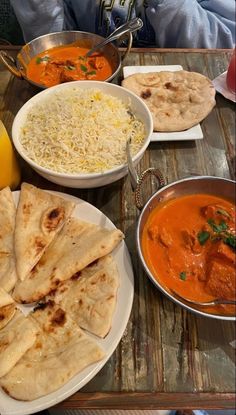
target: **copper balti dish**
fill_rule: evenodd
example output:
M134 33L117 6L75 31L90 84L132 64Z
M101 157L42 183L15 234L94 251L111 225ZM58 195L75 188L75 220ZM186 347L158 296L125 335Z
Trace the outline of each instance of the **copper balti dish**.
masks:
M72 44L89 49L106 39L96 34L86 32L76 31L64 31L62 32L56 32L41 36L24 45L17 55L16 59L4 51L0 51L0 58L2 62L13 75L20 79L24 79L30 83L44 90L46 87L33 81L27 77L26 70L28 64L33 57L42 52L57 46L60 46ZM108 61L112 67L112 75L104 81L111 81L118 73L121 68L122 62L129 53L132 43L132 33L128 33L128 42L126 50L123 55L119 52L118 47L112 43L108 43L100 49L101 52Z
M156 287L167 297L174 302L197 315L223 320L234 321L236 318L235 313L226 314L217 310L217 307L202 307L185 300L186 299L180 297L155 277L144 257L142 246L142 234L146 223L151 212L161 203L166 202L184 196L196 194L205 194L217 196L235 204L235 182L228 179L210 176L202 176L187 178L165 185L162 175L158 169L150 168L141 174L136 180L130 171L132 186L135 191L135 197L136 205L141 211L138 222L136 233L136 239L138 254L144 269L149 278ZM141 195L141 187L147 175L155 175L159 183L159 189L154 193L143 207L143 201ZM235 303L233 300L230 304Z

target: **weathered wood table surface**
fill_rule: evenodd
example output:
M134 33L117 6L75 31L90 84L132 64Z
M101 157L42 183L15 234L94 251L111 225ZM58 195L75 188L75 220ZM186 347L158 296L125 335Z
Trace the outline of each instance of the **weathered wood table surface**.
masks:
M162 295L147 278L138 259L135 243L135 233L138 214L128 178L99 189L86 190L63 188L47 181L38 175L21 160L22 180L30 182L43 188L56 190L72 194L93 204L112 220L117 227L124 231L128 248L132 258L135 280L135 294L132 312L126 330L118 347L100 373L81 390L56 407L61 408L153 409L171 408L233 408L235 404L235 367L234 363L235 349L235 331L233 323L198 317L177 306ZM159 167L168 182L194 175L211 175L229 178L235 178L235 105L217 93L217 105L210 114L201 124L204 138L196 141L160 142L151 143L138 168L139 172L150 166ZM200 72L212 79L227 69L231 50L201 50L133 49L125 62L126 65L181 64L184 69ZM0 65L0 116L9 132L15 115L22 105L38 91L25 81L14 78L4 67ZM147 191L146 198L155 190L155 184L150 182ZM18 47L4 47L13 55L17 53ZM118 82L123 78L121 72Z

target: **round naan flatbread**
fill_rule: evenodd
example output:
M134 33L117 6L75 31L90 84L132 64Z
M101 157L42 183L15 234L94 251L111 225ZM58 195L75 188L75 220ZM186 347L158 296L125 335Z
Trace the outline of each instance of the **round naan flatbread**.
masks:
M152 114L154 125L154 131L182 131L188 129L202 121L211 111L215 104L215 89L210 79L198 73L181 70L173 72L168 71L133 74L129 76L122 81L122 86L130 90L135 93L146 103Z

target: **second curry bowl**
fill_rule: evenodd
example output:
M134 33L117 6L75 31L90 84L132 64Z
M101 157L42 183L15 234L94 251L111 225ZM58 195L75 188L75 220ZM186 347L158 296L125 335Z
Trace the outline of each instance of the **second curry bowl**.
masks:
M188 299L194 299L202 302L218 298L227 299L229 295L233 302L235 277L233 265L235 252L235 237L234 206L235 182L227 179L208 176L200 176L177 181L161 188L149 199L142 210L138 223L136 236L138 253L145 271L156 287L170 299L188 310L202 316L226 320L235 320L235 305L205 307L192 304ZM194 221L190 230L189 205L193 206L190 210L195 211L194 217L201 216L198 222ZM158 248L155 252L155 259L151 258L151 251L157 242ZM191 205L193 198L197 199L198 206ZM153 220L155 213L159 218L159 222ZM161 271L163 266L165 277ZM188 261L183 261L185 255ZM231 277L228 275L231 270Z

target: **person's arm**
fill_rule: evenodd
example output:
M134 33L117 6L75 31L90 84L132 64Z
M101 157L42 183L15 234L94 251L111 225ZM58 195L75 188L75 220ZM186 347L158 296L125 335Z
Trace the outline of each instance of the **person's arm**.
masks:
M12 6L23 32L25 42L28 42L34 38L38 37L38 36L52 32L62 31L64 26L64 13L63 0L20 0L10 0Z
M235 43L235 0L180 0L150 0L147 10L147 16L155 31L156 42L159 47L208 48L232 48Z

